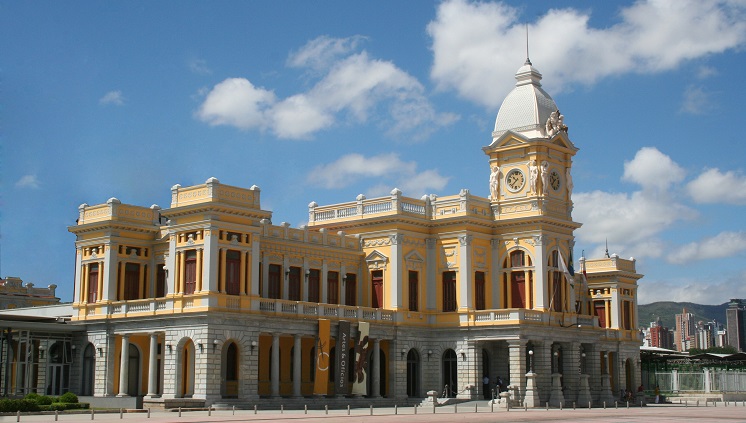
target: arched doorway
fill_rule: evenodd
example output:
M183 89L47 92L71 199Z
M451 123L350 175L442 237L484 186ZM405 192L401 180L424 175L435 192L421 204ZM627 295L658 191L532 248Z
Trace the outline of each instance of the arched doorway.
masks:
M458 387L457 384L457 357L455 351L451 349L447 349L442 356L442 372L444 391L446 397L456 397Z
M95 363L95 348L92 343L88 343L83 352L82 372L81 389L81 396L93 396Z
M56 341L49 349L48 355L47 376L47 380L46 395L60 395L68 390L71 359L71 345L63 341Z
M140 395L140 380L141 376L140 365L140 352L137 346L133 344L129 344L128 349L128 381L127 394L130 396L136 396Z
M420 358L418 352L414 349L410 349L407 355L407 397L420 397Z
M238 398L239 366L239 354L238 347L235 342L229 342L226 348L223 359L224 367L224 376L223 397L228 398Z
M191 339L187 339L179 352L180 355L179 360L180 365L178 387L178 392L180 397L192 397L194 393L195 346Z

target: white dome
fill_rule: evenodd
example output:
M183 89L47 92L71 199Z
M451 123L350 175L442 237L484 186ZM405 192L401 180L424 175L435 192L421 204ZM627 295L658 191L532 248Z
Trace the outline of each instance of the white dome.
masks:
M517 71L515 77L517 81L515 87L507 96L500 107L496 120L493 138L497 138L509 130L520 133L530 138L546 137L545 126L550 114L558 109L554 101L548 93L542 89L540 81L542 76L532 65L528 59L525 64Z

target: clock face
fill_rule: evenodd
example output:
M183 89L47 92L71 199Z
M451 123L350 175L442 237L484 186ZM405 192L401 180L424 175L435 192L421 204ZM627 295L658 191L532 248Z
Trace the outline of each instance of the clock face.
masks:
M556 172L558 171L552 171L550 174L550 185L554 191L555 191L559 190L561 182L560 179L560 175Z
M520 190L523 186L525 182L525 178L523 173L518 169L513 169L507 174L506 179L506 184L508 188L511 192L516 192Z

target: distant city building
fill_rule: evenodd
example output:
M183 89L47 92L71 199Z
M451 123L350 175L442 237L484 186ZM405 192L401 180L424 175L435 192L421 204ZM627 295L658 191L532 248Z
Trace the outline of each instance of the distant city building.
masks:
M715 336L715 346L718 347L723 347L727 345L728 345L727 334L727 330L721 327L717 332Z
M728 344L734 347L740 352L746 351L746 335L744 331L746 327L746 300L740 299L731 299L727 310L726 311L726 323Z
M666 327L662 326L660 319L661 318L657 318L655 322L651 322L649 330L649 346L662 348L669 349L673 349L672 335L670 330Z
M677 351L687 351L696 345L694 341L696 326L694 315L695 314L687 312L685 308L684 308L681 314L676 314L676 328L674 332L674 341Z
M709 322L698 321L696 328L696 348L704 350L715 346L715 334L717 330L718 326L717 322L713 321Z
M45 288L36 288L33 283L26 283L25 286L21 279L17 277L7 277L4 279L0 279L0 310L58 304L61 300L55 296L55 292L57 285L52 284Z

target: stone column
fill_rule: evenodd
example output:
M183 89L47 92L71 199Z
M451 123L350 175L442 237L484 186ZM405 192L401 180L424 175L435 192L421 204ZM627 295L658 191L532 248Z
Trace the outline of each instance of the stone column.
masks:
M404 270L399 267L404 262L403 255L403 250L404 234L395 234L389 236L391 243L391 247L390 252L391 256L388 264L390 267L390 273L391 279L385 282L387 288L391 294L391 309L399 309L403 307L403 288L405 281L402 277L402 271Z
M425 273L426 299L425 310L436 310L437 308L436 300L437 296L437 291L435 288L437 285L437 263L436 248L437 240L434 238L428 238L425 240L426 244L426 266Z
M157 333L151 333L150 336L149 359L148 370L148 384L147 397L152 398L158 395L157 388L157 378L158 374L157 363L157 357L158 335Z
M226 264L227 248L219 248L219 268L218 272L219 276L219 280L218 293L226 293Z
M74 302L83 302L83 296L85 295L87 299L87 293L83 286L83 279L89 273L83 269L82 262L82 248L78 247L76 249L74 288ZM103 273L103 269L99 266L99 274ZM81 291L86 293L82 295Z
M202 281L203 275L202 273L204 257L204 249L199 247L196 251L196 271L195 292L201 292L203 289L203 285Z
M546 309L550 306L547 301L547 280L546 282L547 268L546 253L544 244L546 239L546 235L538 235L533 237L535 248L535 254L534 263L536 270L534 273L534 299L535 297L534 309Z
M249 253L245 251L240 251L240 261L239 284L239 295L247 295L248 285L246 268L247 266L247 256Z
M88 297L89 287L90 264L84 264L83 266L82 283L76 285L76 292L78 287L77 285L81 285L79 287L82 292L83 293L74 297L81 303L88 303Z
M615 400L611 387L611 378L609 364L609 356L608 352L604 352L601 361L602 359L601 369L602 373L601 378L601 390L599 400L600 403L613 404Z
M617 329L622 327L621 314L621 290L616 288L612 288L611 297L612 297L610 306L611 322L610 327Z
M128 384L129 356L128 352L129 348L129 334L124 334L122 338L120 361L119 388L118 397L124 397L129 396L127 392Z
M499 252L500 240L496 239L490 240L491 250L491 265L489 275L492 288L492 309L502 308L501 281L502 270Z
M219 232L217 227L210 226L204 229L204 246L205 250L203 254L202 285L202 290L210 292L218 292L218 263L219 257L218 236Z
M532 341L534 350L534 372L537 374L536 381L537 388L539 393L540 401L545 402L549 400L549 395L551 391L551 376L552 372L551 359L551 341Z
M380 392L380 340L376 338L373 342L373 347L372 356L373 360L372 367L372 397L377 398L381 397Z
M517 387L510 391L516 395L513 399L518 402L522 402L525 393L524 388L526 384L527 363L525 357L527 340L524 339L508 340L510 370L510 375L509 377L510 385Z
M473 235L458 235L459 245L458 259L459 263L459 303L459 311L473 310L474 306L474 278L472 270L472 243Z
M104 259L104 265L103 270L105 282L103 292L99 294L102 300L113 300L116 298L117 276L118 252L117 254L118 244L112 242L106 245L105 244Z
M301 397L301 336L297 334L294 335L293 363L293 397Z
M252 235L251 260L250 292L252 296L259 296L259 283L260 277L259 272L261 266L264 270L268 271L266 264L263 266L259 265L261 256L260 249L259 234Z
M320 277L320 287L321 303L328 303L328 264L326 259L322 260L322 265ZM338 285L337 289L339 289L339 285L341 282L338 277Z
M270 375L271 381L271 397L280 397L280 391L280 338L278 334L273 334L272 340L271 363Z

